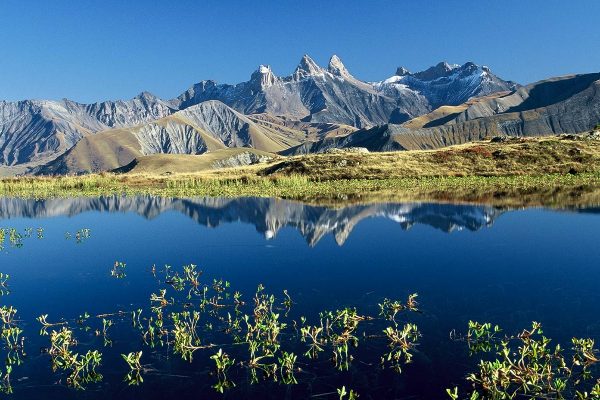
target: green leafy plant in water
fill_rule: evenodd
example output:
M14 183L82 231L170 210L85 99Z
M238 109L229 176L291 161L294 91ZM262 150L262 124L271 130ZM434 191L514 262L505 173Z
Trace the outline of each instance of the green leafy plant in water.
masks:
M104 345L105 347L110 346L112 346L112 340L110 339L108 331L111 326L113 326L113 321L109 319L102 318L102 330L96 330L96 336L102 336L102 337L104 341Z
M256 371L260 370L267 376L277 377L275 373L277 368L275 361L275 355L280 347L279 336L282 330L286 328L287 324L281 322L279 313L274 312L275 296L264 293L264 286L259 284L254 299L253 316L245 315L244 320L246 327L246 341L248 345L250 356L248 363L250 369L253 382L257 380Z
M12 393L12 386L10 382L10 376L14 365L21 365L26 355L25 350L25 339L23 335L23 330L16 323L15 318L17 311L13 306L4 306L0 309L2 323L0 335L6 350L5 359L5 372L3 376L0 373L0 392L7 393Z
M0 309L0 321L6 326L13 325L15 314L16 316L17 310L17 309L12 306L7 306L3 305Z
M293 353L289 353L285 351L281 351L281 355L277 358L280 366L280 373L282 380L283 384L298 384L294 374L295 370L295 364L297 360L297 356Z
M174 339L174 349L175 353L180 354L183 359L191 362L195 351L199 349L210 347L211 346L201 346L201 342L198 335L197 326L200 319L200 313L196 311L185 311L177 313L172 313L171 317L174 326L172 332Z
M170 304L173 304L174 300L172 298L170 301L166 299L166 289L160 289L158 294L153 293L151 294L150 299L152 306L152 310L153 312L157 312L162 311L162 309L166 307Z
M559 345L551 346L551 340L543 335L541 324L534 322L530 330L524 330L516 336L503 338L496 347L496 359L492 361L480 360L478 371L470 374L467 378L473 385L474 389L466 398L473 399L482 399L501 400L525 397L539 399L565 399L569 398L588 399L597 399L600 392L600 382L595 383L588 394L585 387L591 378L591 367L599 361L593 340L573 338L569 357ZM479 331L481 337L485 337L494 331L488 327L477 326L474 329ZM446 390L451 399L459 399L458 389Z
M337 391L338 397L339 395L339 400L356 400L359 396L354 390L350 390L348 393L345 386L342 386L342 388L338 388Z
M136 386L144 382L141 373L143 369L140 362L142 354L142 350L138 352L131 352L127 354L121 354L122 357L128 365L130 369L123 381L127 382L131 386Z
M368 318L358 314L355 308L343 308L345 309L333 311L325 311L320 314L321 320L321 326L324 326L324 332L327 342L333 346L333 361L339 370L348 370L350 363L353 359L348 350L350 345L357 347L359 340L355 334L358 328L360 322Z
M3 373L0 369L0 393L8 394L12 394L13 392L13 388L11 382L12 365L11 364L7 364Z
M308 343L309 348L305 354L309 358L313 359L317 358L319 353L324 351L325 340L321 338L321 334L323 331L323 327L319 326L305 325L307 326L302 326L300 331L301 335L301 340Z
M77 342L73 337L72 331L65 326L59 331L51 331L50 337L51 347L47 350L52 358L52 365L53 371L62 370L68 372L67 384L77 389L85 389L85 385L98 382L102 379L102 375L96 372L96 368L101 364L102 356L98 350L88 351L82 355L72 352L71 347L76 346Z
M479 352L489 352L497 344L498 334L502 331L498 325L491 326L493 325L490 323L481 323L474 321L469 321L466 339L471 354Z
M111 276L117 279L122 279L126 277L126 263L118 261L115 261L115 262L111 270Z
M397 327L387 327L384 331L389 341L389 345L390 351L382 357L382 365L391 364L392 368L399 373L402 371L402 366L411 362L413 354L412 353L421 335L420 334L417 325L408 323L404 325L402 329L398 329Z
M10 277L10 275L9 274L5 274L0 272L0 296L9 294L10 292L8 288L8 281Z
M418 308L418 304L416 300L419 294L415 293L409 295L406 303L396 300L392 300L385 298L382 303L378 304L380 309L380 316L385 318L394 323L395 326L398 326L396 319L397 314L406 310L415 312L419 312Z
M219 349L220 350L209 358L215 361L217 373L218 381L213 387L217 392L222 393L227 389L235 385L233 382L229 380L227 376L227 372L232 365L233 367L235 360L230 358L228 354Z

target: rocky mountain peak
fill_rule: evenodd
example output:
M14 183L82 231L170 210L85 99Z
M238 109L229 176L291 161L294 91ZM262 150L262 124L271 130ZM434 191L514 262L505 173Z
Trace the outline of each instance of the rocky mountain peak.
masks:
M406 68L402 66L401 66L397 68L395 75L398 76L404 76L409 75L411 74L409 70Z
M448 76L452 71L459 66L451 65L444 61L442 61L436 65L427 69L427 70L414 74L415 77L422 80L429 81L437 79L443 77Z
M309 56L305 54L302 58L295 70L292 76L294 80L299 80L307 77L312 76L318 75L323 73L323 69Z
M145 103L149 103L159 101L159 100L156 96L151 93L147 91L143 91L133 98L133 100L139 100Z
M347 78L352 76L346 68L342 61L337 55L333 55L330 59L328 66L328 72L336 76Z
M277 78L273 73L269 65L260 65L258 68L251 76L250 82L254 84L254 85L258 87L263 88L271 86L276 82Z

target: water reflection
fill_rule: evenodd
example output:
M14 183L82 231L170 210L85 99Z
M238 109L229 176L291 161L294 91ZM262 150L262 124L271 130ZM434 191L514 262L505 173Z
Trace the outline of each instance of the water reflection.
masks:
M148 219L152 219L168 211L180 212L200 224L209 227L216 227L224 223L241 222L251 224L268 239L274 238L283 227L292 227L298 230L310 246L315 246L325 235L332 234L339 246L343 245L357 224L368 218L378 217L390 219L398 223L402 229L406 230L417 224L425 224L445 232L466 229L473 231L490 226L504 211L496 207L481 205L464 205L429 203L387 203L363 205L352 205L335 208L311 205L290 201L266 198L219 198L173 199L148 196L125 197L117 196L108 197L35 200L31 199L0 198L0 218L42 218L60 216L73 216L89 211L112 212L133 212Z

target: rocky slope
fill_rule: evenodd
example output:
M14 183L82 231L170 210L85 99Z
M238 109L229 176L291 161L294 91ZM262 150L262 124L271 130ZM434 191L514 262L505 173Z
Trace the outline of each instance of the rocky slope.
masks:
M85 105L68 100L55 101L43 100L30 100L15 102L0 101L0 165L13 165L25 163L46 161L64 152L84 137L109 128L131 126L158 119L171 114L175 111L169 104L148 93L143 93L128 101L105 102Z
M217 101L206 101L152 122L130 127L104 131L94 135L88 135L65 153L47 164L33 169L30 173L42 175L75 174L113 170L127 165L135 159L154 154L193 155L229 148L247 148L267 152L277 152L306 141L308 132L320 139L340 127L332 124L312 126L306 122L296 128L278 124L276 120L266 121L260 118L250 118ZM204 165L198 162L193 165Z
M567 133L579 133L592 130L600 121L600 73L565 76L541 81L498 96L491 96L446 110L436 110L429 119L424 117L417 123L410 121L402 125L388 124L370 129L363 129L342 138L325 138L320 141L303 144L284 152L288 155L322 152L332 148L357 147L364 147L372 151L381 151L415 149L429 149L478 140L499 135L522 136L540 136Z

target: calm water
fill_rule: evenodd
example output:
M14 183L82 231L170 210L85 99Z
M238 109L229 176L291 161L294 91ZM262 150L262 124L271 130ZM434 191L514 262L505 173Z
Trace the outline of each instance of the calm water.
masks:
M363 399L422 399L445 398L444 389L459 384L478 361L469 357L465 344L451 341L448 334L453 328L463 332L469 319L498 323L508 332L520 331L534 321L542 321L547 335L564 343L573 336L586 336L600 340L600 247L598 243L600 216L595 210L500 209L488 206L421 204L383 204L332 209L270 199L211 199L177 200L146 197L130 198L102 198L35 201L0 199L0 228L33 229L32 237L24 239L21 249L6 244L0 258L0 272L9 273L10 294L0 297L1 304L15 306L24 331L26 356L23 365L15 366L11 378L15 399L56 399L273 398L336 398L335 389L344 385L357 391ZM220 396L211 387L217 381L211 356L217 349L197 350L192 363L184 361L167 346L151 348L144 344L140 332L132 328L129 316L111 317L115 323L109 330L111 346L103 347L103 338L94 332L102 326L100 318L90 318L88 331L78 328L74 320L84 312L94 315L145 308L142 319L149 317L150 295L165 287L169 296L183 298L160 279L165 263L177 270L189 263L197 264L205 284L222 277L249 302L259 283L281 299L285 288L294 300L289 319L305 316L314 324L319 311L351 306L363 314L376 315L382 298L405 299L407 295L417 291L422 314L404 314L398 320L416 322L422 334L414 361L399 374L379 366L379 357L387 351L385 339L361 340L348 371L338 372L325 351L315 363L299 355L298 385L290 386L268 380L250 386L246 370L233 366L230 374L237 386ZM49 322L68 320L78 341L77 352L98 349L103 353L102 381L80 392L66 386L64 373L52 372L50 356L42 350L50 345L48 336L39 335L41 326L34 318L47 313ZM144 384L131 388L122 379L129 370L119 354L143 349ZM110 275L115 260L127 263L125 279L116 279ZM237 361L243 360L247 351L238 345L226 349ZM368 331L378 335L386 325L382 320L367 323ZM78 244L73 235L84 227L90 230L90 237ZM304 343L290 342L290 349L301 355L307 349ZM216 341L220 333L202 333L206 323L201 319L200 332ZM43 239L37 239L36 228L43 228ZM197 308L198 300L193 297L189 306Z

